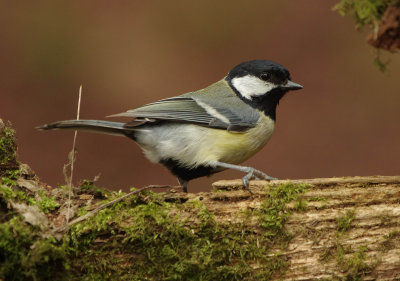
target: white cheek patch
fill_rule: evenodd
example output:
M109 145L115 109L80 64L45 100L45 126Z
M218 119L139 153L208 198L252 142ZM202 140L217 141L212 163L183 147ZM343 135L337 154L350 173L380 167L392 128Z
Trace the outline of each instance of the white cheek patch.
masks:
M266 81L264 81L255 76L250 75L246 75L246 76L234 78L231 81L232 84L241 95L246 98L250 100L255 96L260 96L277 87L278 86L274 84Z

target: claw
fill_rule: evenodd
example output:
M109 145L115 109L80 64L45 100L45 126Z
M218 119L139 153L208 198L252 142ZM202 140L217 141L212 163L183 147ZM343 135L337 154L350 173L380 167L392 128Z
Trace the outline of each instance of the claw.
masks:
M254 176L254 171L250 170L249 171L242 179L244 187L244 189L249 190L250 192L249 186L249 182Z
M274 178L269 176L261 171L255 169L251 167L241 166L215 161L212 166L225 168L238 170L246 173L246 174L242 179L244 187L244 189L249 190L250 193L252 193L249 188L249 181L252 179L262 179L270 181L271 180L277 180L277 178Z
M242 181L244 186L244 190L246 190L251 194L253 194L249 187L249 179L251 178L251 174L250 173L248 174L242 178Z
M258 179L262 179L270 181L271 180L277 180L277 178L271 177L261 171L254 169L253 174L254 172L254 178Z
M249 191L252 195L252 193L249 187L249 182L251 179L255 179L259 180L262 179L270 181L271 180L277 180L277 178L275 178L271 177L264 173L260 171L250 167L247 167L247 173L242 179L244 187L244 189Z

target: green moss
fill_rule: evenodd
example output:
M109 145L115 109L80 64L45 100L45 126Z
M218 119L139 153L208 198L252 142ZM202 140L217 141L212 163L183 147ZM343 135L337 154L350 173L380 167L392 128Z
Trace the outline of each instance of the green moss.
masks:
M73 226L63 240L57 242L53 237L43 238L38 235L38 229L25 223L17 216L0 225L0 254L1 271L0 279L9 280L196 280L273 280L285 271L288 265L286 260L277 249L277 242L288 241L291 236L284 228L284 224L295 209L288 207L289 203L301 204L301 193L307 189L302 185L286 184L266 189L266 197L261 206L245 214L248 218L259 222L253 226L243 223L219 223L212 212L198 200L192 201L184 204L165 202L162 194L158 194L148 191L100 211L94 216ZM42 200L38 204L44 200L42 211L55 211L54 198L48 198L41 193ZM0 194L15 199L16 193L7 186L7 191ZM112 193L103 203L123 195L123 193Z
M310 202L326 201L327 201L327 198L320 196L311 196L313 197L309 197L308 200Z
M346 264L346 260L345 258L346 254L350 254L352 250L350 246L348 245L344 245L338 242L336 244L336 248L337 260L339 265L343 265Z
M10 200L21 202L25 203L29 205L37 205L41 211L46 214L54 210L60 206L55 200L55 196L51 197L47 197L42 189L40 192L39 190L40 200L36 200L35 197L29 195L25 192L21 190L17 190L12 187L0 185L0 198L6 203Z
M96 186L94 182L89 180L83 180L83 181L79 187L82 192L93 194L95 198L103 199L108 198L111 196L111 192L103 188Z
M60 204L55 201L56 196L51 197L47 197L42 189L40 192L39 190L39 194L41 198L40 200L36 202L36 204L39 208L40 210L46 214L52 211L60 206Z
M79 250L75 254L80 257L82 249L86 253L84 261L78 259L77 263L73 263L72 268L78 272L84 269L87 273L87 280L97 280L100 271L104 274L101 280L109 279L117 273L126 272L124 276L118 276L118 280L267 280L285 271L287 264L279 252L272 252L271 248L277 240L287 240L289 236L284 229L284 224L291 211L285 207L287 203L298 199L306 187L301 185L286 184L268 189L266 198L261 207L245 215L257 217L261 228L252 228L241 223L233 224L221 224L216 221L214 214L199 201L194 201L183 205L164 202L161 196L150 192L133 198L131 202L121 202L108 209L100 211L98 215L83 223L75 226L70 230L74 248ZM106 251L94 247L96 239L105 233L109 233ZM115 256L119 257L127 267L122 272L120 268L121 261L117 262ZM113 255L104 256L100 252L112 252Z
M0 279L5 280L68 280L68 265L66 256L66 252L63 246L52 237L42 238L38 237L38 228L32 226L27 224L18 216L14 216L11 220L0 224Z
M355 215L355 210L350 210L346 211L345 215L340 217L336 220L337 225L337 229L338 233L344 233L350 230L352 222L354 221Z
M321 254L319 260L323 262L327 262L332 259L333 255L333 253L332 248L328 247L326 247Z
M386 252L394 248L396 243L395 239L396 240L400 240L400 231L396 230L392 231L389 234L385 235L384 239L381 243L380 246L380 250L385 253Z
M339 265L346 273L345 280L362 280L362 277L366 274L372 270L372 267L366 263L366 255L367 247L365 246L361 246L349 257L342 256L339 260Z
M369 273L375 268L378 263L378 260L371 262L367 263L367 257L366 253L368 249L366 246L360 246L357 250L353 250L350 245L344 245L338 241L333 247L327 247L322 253L319 260L323 262L327 262L336 257L337 264L341 272L345 275L339 278L333 280L363 280L363 276L367 275Z
M307 208L307 202L309 202L301 197L299 197L299 198L296 202L296 204L295 209L300 212L304 212Z
M295 201L296 205L295 209L304 209L304 203L301 203L302 199L300 195L306 191L309 186L310 185L286 183L281 185L270 188L266 191L266 196L260 208L257 212L259 217L260 226L267 231L263 234L273 240L277 238L288 238L289 234L285 231L284 226L292 211L287 206L288 203Z
M357 28L361 28L365 26L365 25L370 26L373 30L373 34L376 36L378 32L381 19L384 13L388 7L394 5L398 4L398 0L340 0L333 8L333 10L337 11L340 15L344 16L348 15L353 17L355 19ZM386 70L390 60L385 61L381 58L381 54L378 48L373 62L382 72Z
M364 280L362 279L367 273L371 272L377 263L371 264L370 265L366 262L367 256L366 257L367 246L360 246L355 252L350 245L343 245L338 241L335 246L325 248L320 257L320 262L327 262L331 260L336 257L337 265L344 274L344 276L339 279L334 280Z
M379 68L379 70L383 72L387 70L388 66L391 62L391 59L385 59L385 61L382 57L381 52L379 49L376 52L375 59L374 57L373 64Z
M55 200L55 196L51 197L47 197L44 190L40 190L38 193L41 199L36 200L33 194L29 195L27 191L22 190L17 187L16 181L21 175L21 170L10 170L12 171L7 171L1 179L0 192L0 196L3 201L7 202L11 200L25 203L29 205L37 205L41 211L47 214L51 211L59 207L59 205Z
M34 197L30 196L26 193L24 191L18 190L15 189L11 186L0 185L0 198L6 203L10 200L22 202L26 203L29 205L36 205L37 203Z
M4 124L0 118L0 175L1 177L5 171L18 169L17 153L16 152L17 148L16 141L14 136L15 132L14 130L10 128L10 124Z
M145 280L149 278L156 280L235 280L252 275L252 269L247 262L256 261L254 249L256 241L247 245L248 239L244 239L245 232L241 226L237 230L234 226L224 227L217 224L212 213L203 205L198 202L170 216L170 212L175 204L159 203L155 194L146 194L152 197L152 201L145 204L138 198L132 202L134 206L126 209L125 203L121 203L108 210L102 210L98 216L89 222L74 227L71 231L74 241L80 244L84 241L84 245L79 245L77 248L90 246L99 233L106 231L115 234L115 223L119 233L124 233L122 241L111 236L107 252L113 251L131 264L125 276L119 276L119 280ZM89 251L89 264L83 266L93 278L97 278L96 272L102 271L108 276L112 276L117 270L114 258L101 257L101 264L96 251ZM191 217L195 222L190 223L186 220L179 219L182 211L191 212ZM258 275L272 274L267 266L263 266ZM122 243L125 247L112 249L113 243ZM82 239L89 228L92 234ZM276 257L263 259L275 260ZM274 265L279 268L279 263ZM118 213L118 217L112 214ZM249 234L252 238L255 234ZM98 233L93 236L94 231ZM95 263L92 259L97 259Z
M2 174L1 181L0 183L5 185L8 186L16 186L16 181L20 175L21 173L19 169L15 169L17 170L5 170L0 174Z
M358 27L360 28L367 25L377 26L384 12L388 7L397 3L397 0L342 0L334 6L333 10L337 11L341 16L349 15L355 18Z

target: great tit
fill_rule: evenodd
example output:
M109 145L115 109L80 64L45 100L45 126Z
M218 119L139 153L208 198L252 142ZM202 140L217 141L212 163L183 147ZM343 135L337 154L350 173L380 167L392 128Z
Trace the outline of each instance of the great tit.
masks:
M130 117L134 119L126 123L97 120L69 120L56 122L37 127L42 130L57 129L64 129L83 130L128 137L137 143L151 162L163 164L170 172L176 176L185 193L187 190L187 185L190 180L209 175L228 169L235 169L247 174L242 178L245 189L249 189L249 179L260 179L271 180L275 179L254 168L238 165L259 151L269 140L274 130L276 117L276 108L280 100L288 91L302 89L302 86L291 81L289 71L280 64L266 60L252 60L238 65L229 71L228 75L219 81L203 89L178 96L160 100L110 117Z

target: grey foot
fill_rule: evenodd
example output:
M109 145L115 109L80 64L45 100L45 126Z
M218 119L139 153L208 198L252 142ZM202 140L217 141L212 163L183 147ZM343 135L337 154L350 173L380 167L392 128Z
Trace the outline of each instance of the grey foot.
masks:
M251 192L249 188L249 182L251 179L268 180L268 181L278 179L269 176L263 172L259 170L255 169L251 167L236 165L220 162L214 162L213 165L217 167L219 167L238 170L243 172L247 174L242 178L244 189L248 190Z
M249 182L251 179L262 180L269 180L267 181L273 180L277 180L277 178L271 177L261 171L258 170L251 167L240 166L244 168L243 171L248 173L242 178L244 189L248 190L251 192L249 188Z
M177 177L180 186L182 187L182 191L186 193L187 193L187 189L188 181L182 179L178 177L178 179Z

